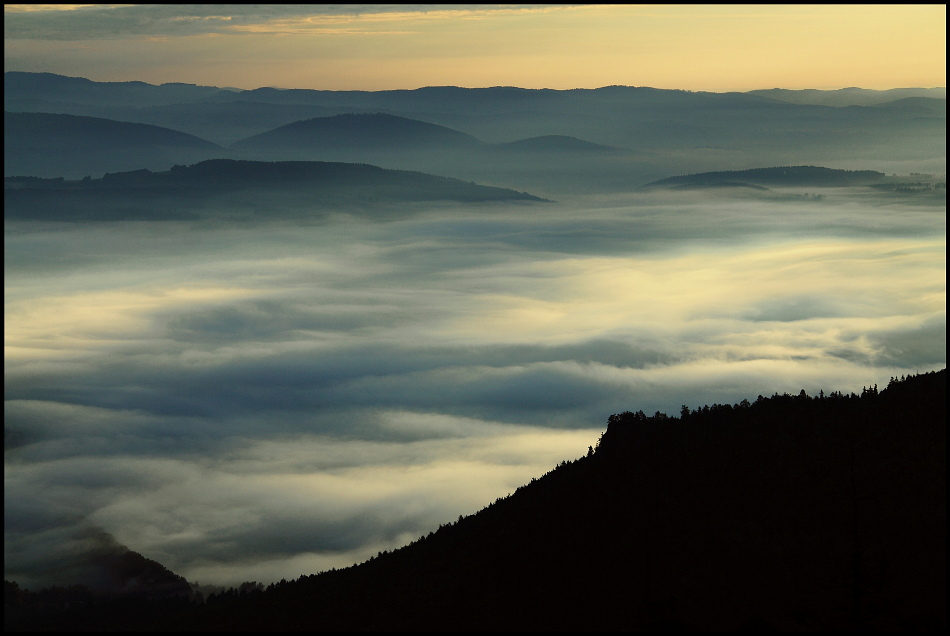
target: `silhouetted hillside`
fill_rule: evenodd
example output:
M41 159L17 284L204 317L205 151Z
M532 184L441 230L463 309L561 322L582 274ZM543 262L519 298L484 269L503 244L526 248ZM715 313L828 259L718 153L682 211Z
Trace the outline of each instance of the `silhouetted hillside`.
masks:
M16 582L4 581L4 628L41 622L46 630L74 630L73 618L92 608L103 617L102 627L108 629L117 619L127 621L153 620L160 615L155 611L166 606L187 608L195 597L187 581L156 562L119 544L110 535L98 531L90 551L77 555L71 562L62 564L60 575L67 580L82 580L86 583L31 590L22 589ZM129 613L119 608L138 608ZM89 618L84 618L85 625L89 625Z
M783 187L807 186L820 187L836 187L869 185L882 182L887 177L884 173L867 170L857 171L834 169L812 166L787 166L783 167L761 168L735 171L710 172L670 177L641 186L640 190L686 186L712 186L726 184L737 186L745 185Z
M39 73L8 71L4 73L4 93L5 109L15 106L28 106L16 110L31 110L37 103L62 104L111 105L119 103L138 107L201 101L221 92L232 93L222 88L181 83L170 83L155 85L139 81L113 82L99 82L79 77L71 77L50 73Z
M121 614L111 628L260 631L295 630L455 630L632 631L765 629L794 631L885 630L937 630L946 628L946 370L893 380L886 388L866 387L861 394L785 394L682 410L679 416L625 412L611 416L597 447L578 460L567 462L471 516L443 526L402 549L380 555L359 565L272 585L265 590L211 596L206 603L132 621ZM104 626L104 612L92 609L73 617L73 627Z
M574 137L563 135L547 135L493 145L492 149L508 151L531 152L573 152L596 153L613 153L624 150L618 148L590 142Z
M239 91L184 85L153 86L143 83L100 83L49 74L6 73L5 110L65 113L163 126L236 146L230 157L257 160L307 160L364 162L388 168L416 170L553 195L566 192L625 191L665 176L719 170L835 161L837 165L875 165L880 158L926 165L945 154L945 94L936 89L790 91L801 100L768 92L716 93L623 86L562 90L509 87L468 88L444 86L382 91L343 91L263 88ZM473 153L474 137L489 144L546 137L583 139L591 143L635 150L636 154L607 154L539 150L545 163L497 152ZM66 172L16 172L38 176L73 178L144 167L157 170L206 158L181 158L162 166L129 163L93 171L82 154L58 156ZM849 96L835 106L815 103L836 96ZM919 101L888 106L904 97Z
M223 149L215 144L182 132L145 124L130 123L92 117L44 113L4 112L4 164L5 176L21 175L74 178L136 168L167 169L176 163L189 162L212 157L224 153Z
M174 130L142 124L136 124L97 118L43 113L5 112L5 144L17 149L28 144L51 149L63 145L81 145L86 151L95 151L97 146L115 147L156 145L161 146L178 146L208 150L218 148L215 144Z
M748 94L761 96L790 103L839 107L854 106L872 106L905 98L915 98L919 97L941 99L946 99L946 87L930 88L901 88L885 90L876 90L851 87L842 89L832 90L803 89L797 90L775 88L749 91Z
M230 148L241 151L272 152L305 152L366 150L381 151L430 150L471 148L481 144L477 139L464 133L434 124L381 113L369 114L346 114L329 117L320 117L292 123L270 131L234 143Z
M272 216L316 217L332 205L341 211L400 202L449 201L467 202L510 201L540 202L544 199L521 192L416 172L384 169L373 165L329 162L268 162L215 159L188 166L174 166L169 171L153 172L145 169L104 175L101 179L74 180L6 177L4 192L4 218L53 221L104 220L180 220L207 217L241 216L262 219Z
M109 111L113 118L130 117L137 121L184 131L223 145L229 145L238 141L291 123L316 117L327 117L343 113L340 109L315 105L271 104L242 100L236 101L187 103L162 105L139 108L133 112L119 107Z
M924 117L946 117L946 98L941 99L930 97L906 97L892 101L877 104L875 107L889 109L897 109Z
M769 189L763 186L748 183L727 181L704 183L689 183L670 186L670 189L677 190L713 190L720 189L731 190L736 188L757 191L768 191Z

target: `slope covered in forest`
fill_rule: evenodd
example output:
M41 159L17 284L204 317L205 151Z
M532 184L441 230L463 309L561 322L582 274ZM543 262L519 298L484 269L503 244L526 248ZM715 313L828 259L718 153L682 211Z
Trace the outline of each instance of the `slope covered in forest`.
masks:
M179 220L240 215L262 219L275 216L317 217L331 205L338 210L362 209L402 202L450 201L456 202L523 201L539 202L544 200L527 193L413 171L390 170L367 164L307 161L270 162L214 159L187 166L173 166L169 171L155 172L146 169L106 174L101 178L72 181L31 177L9 177L5 179L4 198L6 219L57 221Z
M864 186L883 182L887 176L883 173L869 170L848 170L834 169L816 166L783 166L732 171L718 171L669 177L641 186L639 190L646 190L664 188L676 188L687 186L746 185L780 187L794 187L798 186L825 187Z
M407 546L352 567L280 582L264 590L234 591L209 598L206 603L142 604L134 615L115 602L71 613L68 627L89 629L288 630L731 630L745 628L788 630L928 630L946 628L946 370L893 379L886 388L868 387L860 394L785 394L682 410L678 416L626 412L612 415L596 449L553 470L471 516L443 526ZM61 613L33 626L51 629L67 626Z

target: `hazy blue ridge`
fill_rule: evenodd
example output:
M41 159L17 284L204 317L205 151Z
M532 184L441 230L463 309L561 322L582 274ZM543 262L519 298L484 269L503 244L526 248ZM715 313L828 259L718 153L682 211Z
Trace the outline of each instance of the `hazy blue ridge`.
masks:
M313 150L317 149L346 150L365 148L376 150L408 150L428 148L470 148L480 144L479 140L472 136L443 126L382 113L367 114L359 113L316 118L291 123L271 131L259 134L232 144L231 148L237 150Z
M98 176L106 172L143 168L167 169L176 163L188 163L225 154L225 150L216 144L186 133L153 125L74 115L49 113L4 112L4 176L28 176L78 178L89 175Z
M669 177L640 186L640 190L687 185L714 185L728 183L736 185L750 184L760 186L812 186L831 187L869 185L883 181L887 175L878 171L866 170L845 170L811 166L785 166L781 167L759 168L735 171L719 171Z

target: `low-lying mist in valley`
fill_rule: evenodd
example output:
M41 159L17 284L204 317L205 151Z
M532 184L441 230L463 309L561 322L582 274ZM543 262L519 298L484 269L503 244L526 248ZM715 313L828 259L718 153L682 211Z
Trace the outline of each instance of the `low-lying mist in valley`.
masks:
M305 220L228 220L227 210L192 221L81 223L5 222L5 577L26 586L71 583L66 565L90 553L85 538L104 532L193 582L234 585L246 580L269 582L351 564L399 546L480 508L596 444L610 414L630 410L678 414L681 408L786 392L855 391L895 376L945 367L945 202L923 195L831 188L753 193L690 191L557 196L555 202L392 204L384 214L336 212Z

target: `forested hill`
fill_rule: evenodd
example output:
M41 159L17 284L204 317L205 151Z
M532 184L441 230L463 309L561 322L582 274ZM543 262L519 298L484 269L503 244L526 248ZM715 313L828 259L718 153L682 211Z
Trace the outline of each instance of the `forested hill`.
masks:
M29 175L47 177L81 178L86 175L100 175L107 171L128 170L139 168L166 169L176 163L190 163L221 156L226 151L218 145L187 133L160 126L101 118L56 113L4 112L4 176Z
M242 190L277 187L298 189L323 188L390 186L417 192L420 197L428 197L434 193L460 197L484 198L539 199L513 190L479 185L473 190L471 182L413 171L386 169L371 164L315 161L253 161L226 159L211 159L188 166L175 165L170 170L156 172L146 169L105 174L101 179L66 180L29 177L5 177L5 189L24 188L28 189L106 191L119 189L126 190L130 189L191 192L197 191Z
M6 177L4 191L4 218L12 219L54 221L107 220L176 220L242 214L264 218L270 215L312 216L331 206L344 209L386 205L390 203L440 201L463 202L515 201L538 202L545 200L523 192L419 172L387 169L367 164L309 161L268 162L214 159L187 166L175 166L169 171L155 172L146 169L106 174L100 179L73 181L32 177Z
M939 630L946 629L946 370L892 380L886 388L867 387L860 393L784 394L682 410L677 416L628 412L612 415L598 444L579 459L567 462L471 516L443 526L403 548L352 567L274 584L264 590L226 593L209 598L205 604L141 605L133 616L116 604L71 614L69 626L91 629L272 630L678 630L729 631L742 628L798 631L879 630Z
M474 137L456 130L430 123L382 113L353 113L298 121L239 141L230 146L235 150L247 150L259 152L284 152L298 150L345 150L364 149L399 151L430 149L472 149L483 143Z
M836 187L869 185L885 181L886 174L869 170L854 171L813 166L784 166L782 167L758 168L735 171L721 171L675 176L652 182L640 187L640 190L686 186L707 186L723 184L783 187L808 186L817 187Z

